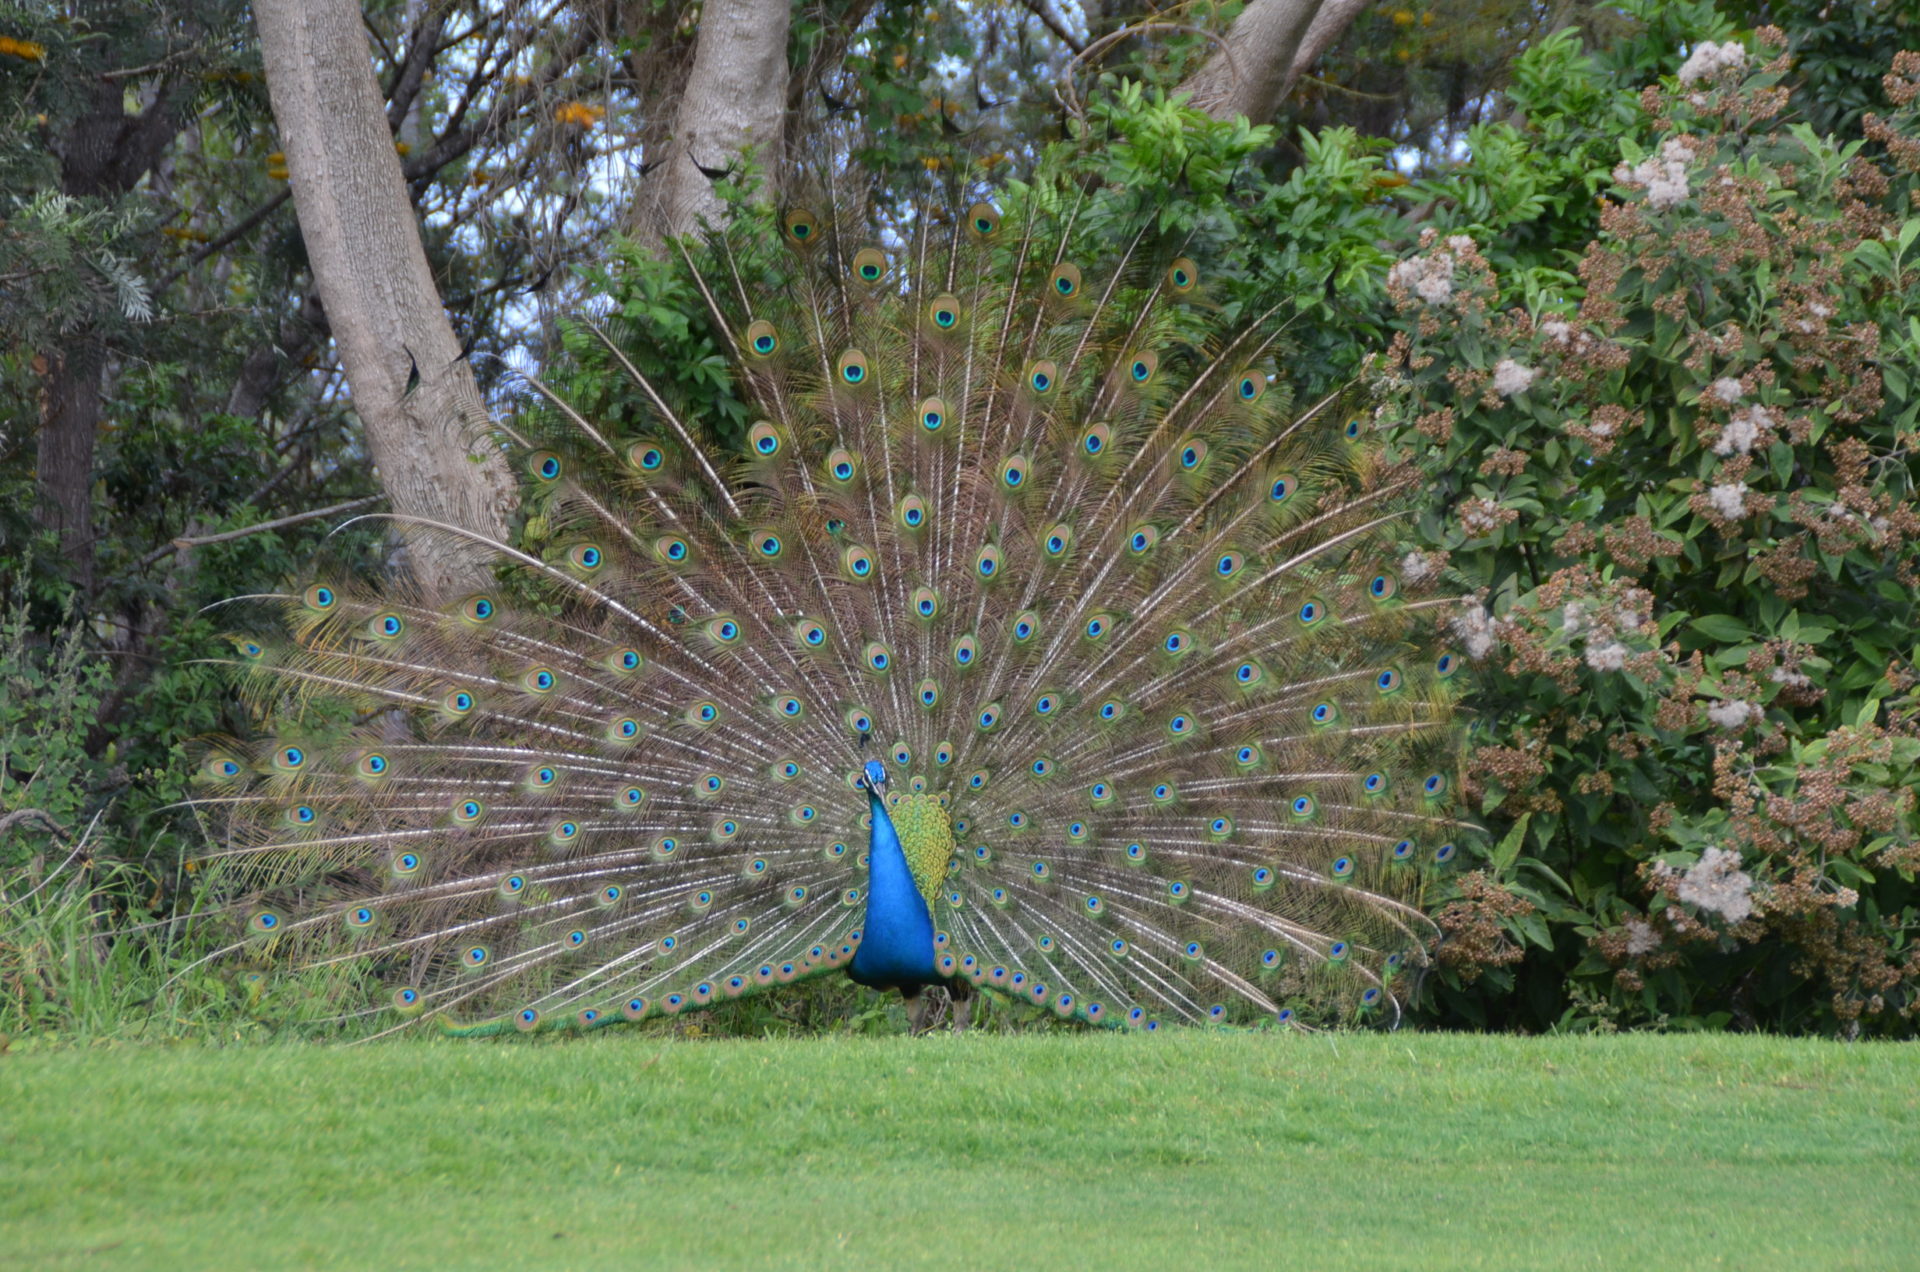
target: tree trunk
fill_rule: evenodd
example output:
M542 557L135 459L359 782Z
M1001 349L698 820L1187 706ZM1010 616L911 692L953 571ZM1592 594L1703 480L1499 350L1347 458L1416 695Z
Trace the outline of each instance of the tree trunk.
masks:
M489 420L475 381L443 308L420 238L355 0L255 0L254 7L272 105L314 279L384 488L396 513L448 524L495 541L504 541L515 489L504 459L489 437ZM419 582L442 596L456 595L482 578L486 554L448 536L408 532L410 560Z
M643 240L655 243L696 230L701 217L714 217L722 206L713 192L714 182L736 168L747 151L756 150L764 163L778 161L784 131L788 75L787 44L790 9L789 0L709 0L702 9L694 56L661 164L642 188L639 223Z
M1375 0L1324 0L1301 40L1293 58L1289 74L1278 99L1283 101L1298 81L1344 33L1361 12Z
M83 596L92 591L95 545L91 514L93 465L107 352L96 329L82 329L39 356L44 366L35 475L39 491L38 523L56 534L71 579ZM86 109L76 116L57 142L63 192L71 196L111 200L131 190L154 165L176 131L180 90L171 79L150 88L145 110L129 115L120 79L92 84Z
M1302 72L1344 31L1367 0L1250 0L1212 57L1179 87L1191 95L1193 106L1222 121L1241 114L1256 125L1270 121Z
M45 362L36 464L36 479L40 496L38 524L55 532L71 581L83 596L92 593L95 539L91 519L92 469L97 431L101 416L101 381L105 363L104 352L91 333L77 332L61 349L42 355Z

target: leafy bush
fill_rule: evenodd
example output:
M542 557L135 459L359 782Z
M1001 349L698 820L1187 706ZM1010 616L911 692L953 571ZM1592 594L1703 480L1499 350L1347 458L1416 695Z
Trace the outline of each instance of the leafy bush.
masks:
M1443 1009L1482 1020L1514 986L1520 945L1536 947L1520 1020L1550 1024L1566 976L1578 1001L1567 1022L1635 1021L1910 1032L1920 1005L1915 787L1920 746L1915 591L1920 582L1920 511L1914 504L1920 392L1918 53L1900 53L1883 84L1892 112L1864 115L1861 136L1837 141L1795 121L1785 35L1763 27L1756 52L1734 41L1696 41L1676 76L1641 94L1576 279L1558 293L1535 272L1503 277L1474 236L1433 234L1388 279L1402 326L1385 371L1393 402L1381 424L1431 474L1436 497L1406 560L1410 573L1450 568L1478 597L1453 625L1465 652L1483 666L1467 785L1492 820L1498 844L1440 917L1456 937L1444 947Z

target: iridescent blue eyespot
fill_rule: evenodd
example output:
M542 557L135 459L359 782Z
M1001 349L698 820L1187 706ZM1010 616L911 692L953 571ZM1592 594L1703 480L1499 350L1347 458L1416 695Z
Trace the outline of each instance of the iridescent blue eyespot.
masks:
M1284 501L1292 493L1292 483L1290 479L1283 477L1274 480L1271 485L1269 495L1270 501L1277 503Z

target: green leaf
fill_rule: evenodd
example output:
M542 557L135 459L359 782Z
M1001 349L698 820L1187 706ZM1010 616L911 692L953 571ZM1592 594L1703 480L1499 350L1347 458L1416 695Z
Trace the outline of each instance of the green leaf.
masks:
M1730 615L1722 614L1709 614L1693 619L1687 626L1714 640L1725 642L1750 639L1754 633L1746 624Z
M1497 875L1504 876L1509 872L1518 856L1525 837L1531 813L1521 815L1497 846L1490 859Z

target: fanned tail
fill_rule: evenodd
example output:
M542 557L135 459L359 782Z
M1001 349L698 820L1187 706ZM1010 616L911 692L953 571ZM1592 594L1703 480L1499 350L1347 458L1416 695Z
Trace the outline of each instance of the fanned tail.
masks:
M719 454L707 426L600 332L639 404L633 421L591 422L537 382L554 409L514 440L532 519L524 548L493 545L500 582L463 598L324 580L278 600L285 639L237 640L272 736L209 756L206 800L233 815L230 847L259 881L252 937L293 961L371 960L388 971L399 1011L476 1021L467 1032L605 1023L685 1010L849 965L861 945L868 902L867 760L891 766L888 808L935 930L936 973L1099 1024L1326 1019L1379 1009L1433 935L1418 905L1423 878L1451 855L1449 656L1435 646L1441 598L1387 564L1411 481L1368 448L1344 393L1294 411L1282 387L1274 311L1223 331L1195 261L1142 233L1090 256L1080 196L1019 187L950 215L923 208L905 241L866 241L842 221L799 208L739 226L683 261L753 417L739 453Z

